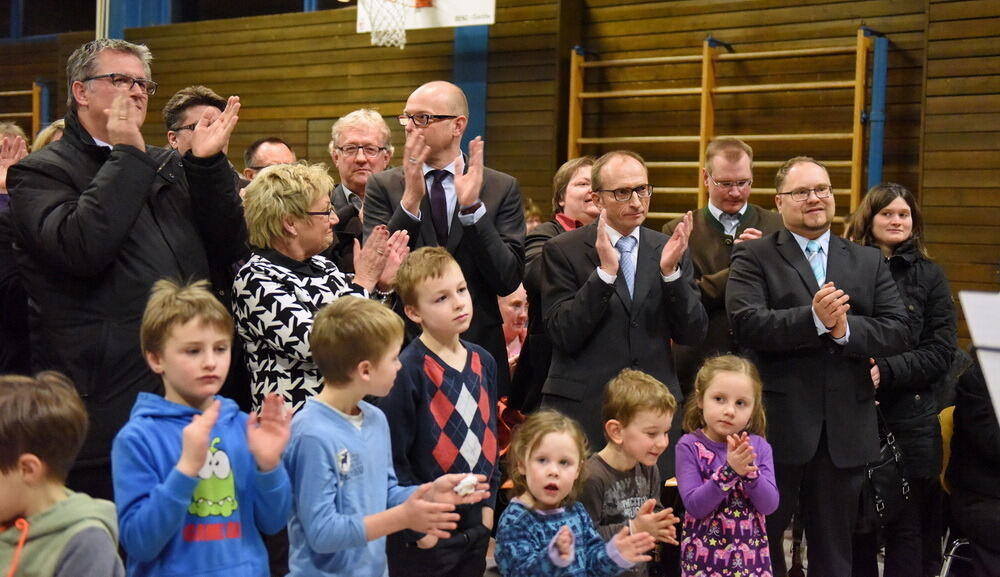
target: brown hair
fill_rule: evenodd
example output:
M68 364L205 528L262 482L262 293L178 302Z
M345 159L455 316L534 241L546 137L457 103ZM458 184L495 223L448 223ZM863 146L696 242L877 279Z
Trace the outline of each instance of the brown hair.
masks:
M845 232L845 236L854 242L867 246L880 246L872 231L873 218L882 210L897 198L903 198L909 207L912 221L912 229L909 241L924 258L930 258L923 240L923 222L921 212L914 196L907 188L897 183L887 182L875 186L867 193L850 219Z
M719 137L711 141L708 145L705 152L705 168L709 174L712 174L712 161L716 156L721 155L731 162L737 162L744 154L749 158L752 168L753 158L753 149L746 143L740 139L735 137Z
M553 213L560 213L564 212L564 207L560 205L565 199L566 191L574 174L582 167L594 165L595 159L593 156L584 156L568 160L562 164L553 177L553 199L552 201Z
M520 464L526 468L531 454L548 433L566 433L573 439L579 450L579 473L573 487L565 498L564 503L575 500L583 486L585 478L585 465L589 452L586 437L578 423L573 419L553 410L540 410L529 415L524 422L515 429L507 456L507 470L513 484L512 495L517 496L528 491L526 476L518 470Z
M792 168L798 164L805 163L812 163L824 169L827 173L829 172L826 166L821 162L811 157L805 156L797 156L786 161L778 170L775 177L775 184L776 192L779 193L783 192L782 188L787 175Z
M140 330L140 342L143 352L162 353L164 345L173 327L196 318L216 328L224 334L232 336L233 332L233 321L228 309L211 294L209 282L203 280L183 285L168 279L162 279L155 283L143 315Z
M376 365L393 346L398 351L403 339L404 325L401 317L382 304L365 298L345 296L324 307L316 316L310 333L310 347L313 359L324 378L324 385L342 385L350 382L351 374L361 362L367 360Z
M750 379L753 384L754 407L745 431L756 435L764 436L766 428L766 418L763 405L762 392L762 383L758 370L752 362L745 358L733 355L722 355L707 359L696 375L693 394L687 399L684 416L683 427L686 432L691 432L706 426L702 409L699 405L709 387L719 373L728 372L743 375Z
M597 191L603 189L603 184L600 173L609 162L619 157L631 158L639 162L645 168L645 162L641 155L635 152L628 150L616 150L604 154L595 161L591 169L591 182L592 191Z
M33 377L14 375L0 376L0 473L8 473L16 467L20 457L25 454L33 454L46 465L49 479L63 483L84 441L88 426L88 416L83 403L69 378L55 371L44 371Z
M604 422L614 419L620 422L623 427L628 425L640 411L646 411L673 415L677 407L677 401L661 381L644 372L625 368L609 382L605 388L602 407L602 418Z
M201 85L194 85L182 89L172 95L163 108L162 113L167 131L175 131L179 129L184 113L190 108L197 106L212 106L221 112L225 110L228 101L209 88Z
M430 278L440 278L451 265L457 266L457 262L451 254L443 247L423 247L408 255L398 269L395 280L395 289L405 305L416 306L418 298L418 288L426 280Z

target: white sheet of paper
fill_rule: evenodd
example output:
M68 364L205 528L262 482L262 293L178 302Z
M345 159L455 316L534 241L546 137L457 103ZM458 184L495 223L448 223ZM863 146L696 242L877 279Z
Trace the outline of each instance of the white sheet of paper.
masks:
M977 348L977 354L995 411L1000 401L1000 293L969 291L960 291L959 296L960 300L973 343Z

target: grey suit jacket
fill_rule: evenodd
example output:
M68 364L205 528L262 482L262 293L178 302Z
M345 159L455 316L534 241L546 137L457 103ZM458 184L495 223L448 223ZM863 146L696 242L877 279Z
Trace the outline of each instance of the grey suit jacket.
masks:
M450 228L447 248L459 264L467 281L474 308L472 323L464 338L482 346L498 360L498 396L506 395L510 386L506 361L506 349L497 297L513 293L521 282L524 268L524 238L525 224L521 194L517 180L506 174L485 167L480 197L486 208L486 213L475 225L462 226L456 209ZM411 249L438 245L432 220L429 196L425 195L421 205L421 221L415 221L399 206L405 185L402 166L369 176L366 190L364 212L364 233L365 239L377 224L386 224L391 232L404 229L409 232Z
M768 429L767 437L773 447L775 463L804 464L814 456L824 428L832 461L836 467L857 467L876 458L878 439L869 358L898 354L909 348L907 314L885 260L878 249L861 246L836 236L831 236L826 279L850 295L849 341L841 347L827 334L818 336L812 313L812 299L820 287L798 243L787 229L734 246L726 294L727 310L739 348L755 362L762 376Z

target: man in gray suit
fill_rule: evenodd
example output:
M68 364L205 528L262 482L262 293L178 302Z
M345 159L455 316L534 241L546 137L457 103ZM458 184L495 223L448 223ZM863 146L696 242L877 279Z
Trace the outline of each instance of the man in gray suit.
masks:
M552 345L552 362L542 390L542 406L558 410L580 421L592 447L602 446L604 439L601 406L605 384L624 368L640 369L663 382L679 402L683 400L672 361L671 341L697 346L704 337L708 319L693 279L692 267L686 252L692 217L689 212L671 237L643 226L652 192L645 163L639 155L629 150L605 153L592 167L593 200L602 211L598 222L553 237L543 248L541 290L543 315ZM660 473L673 476L673 442L660 459ZM679 438L680 426L673 426L671 439Z
M339 174L339 183L331 193L331 199L339 221L334 226L336 241L324 255L331 259L342 272L354 273L353 255L354 241L362 239L361 215L367 182L371 175L386 170L394 151L391 141L391 130L380 114L373 109L358 109L340 118L332 126L329 147L331 158Z
M507 295L516 290L522 279L524 264L523 248L525 225L519 185L513 177L483 166L483 141L478 137L470 142L468 158L462 154L460 144L468 122L468 104L462 89L448 82L436 81L419 86L409 97L399 120L406 130L407 140L402 166L369 177L366 188L364 210L364 231L366 237L376 225L386 224L391 232L402 229L409 232L411 250L425 246L444 246L454 256L465 276L475 307L471 327L462 337L485 348L498 360L498 396L505 396L509 388L506 349L497 297Z
M863 247L831 234L835 203L829 176L824 165L806 156L788 160L777 172L775 202L787 229L734 246L726 294L727 311L740 349L756 363L762 378L768 427L767 436L773 448L776 478L781 497L780 508L766 519L775 576L786 575L781 536L800 503L807 541L810 577L841 577L852 573L852 535L857 517L865 464L876 458L879 444L869 358L896 355L909 348L907 314L887 265L877 248Z

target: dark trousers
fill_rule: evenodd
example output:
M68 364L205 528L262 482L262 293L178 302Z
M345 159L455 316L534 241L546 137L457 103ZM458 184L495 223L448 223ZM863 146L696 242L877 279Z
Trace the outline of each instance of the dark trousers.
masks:
M490 532L482 522L480 505L460 507L461 518L458 523L458 529L451 531L451 538L439 540L433 548L421 549L416 546L409 531L398 532L388 537L386 547L389 577L482 577L486 568L486 555L490 538Z
M929 525L940 515L932 509L939 505L933 498L937 495L933 488L939 483L936 478L910 479L911 493L906 505L897 518L881 531L881 541L885 543L885 556L883 577L928 577L937 574L925 572L924 554L926 537L930 537L940 542L940 535L925 535L932 532ZM859 532L854 535L853 563L854 569L851 577L878 577L877 554L879 549L880 537L876 532ZM940 545L938 545L937 558L940 559Z
M972 547L972 563L975 577L1000 577L1000 543L997 538L1000 533L1000 498L971 493L956 486L951 493L951 510L953 520L969 540Z
M808 577L845 577L852 573L852 537L856 523L864 467L836 468L831 461L824 431L813 459L804 464L775 464L776 481L780 496L779 508L766 519L774 577L786 577L787 569L783 547L783 534L800 505L804 530L808 545Z

